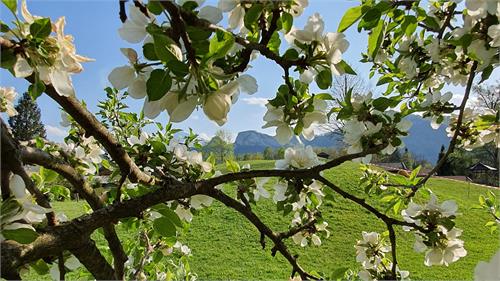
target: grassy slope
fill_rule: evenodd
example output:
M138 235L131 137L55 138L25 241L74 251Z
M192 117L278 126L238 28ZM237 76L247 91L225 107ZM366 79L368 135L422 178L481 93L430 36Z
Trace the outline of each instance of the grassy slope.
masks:
M191 227L181 239L192 248L191 266L201 279L286 279L290 271L290 266L279 254L273 258L270 254L270 246L263 251L259 243L259 235L255 228L234 211L215 203L213 207L194 217ZM440 179L431 179L427 186L435 192L440 200L452 199L457 201L462 215L457 218L457 227L464 229L463 238L469 255L448 267L424 267L423 262L423 255L415 253L412 249L414 238L398 229L398 255L401 268L410 270L412 279L440 280L447 279L459 280L472 279L474 266L480 260L488 260L500 246L497 234L490 234L484 224L488 219L487 215L479 211L470 209L477 201L478 196L485 192L485 188L470 184ZM372 216L349 201L339 198L334 202L322 207L323 214L331 226L332 237L324 241L321 247L309 247L302 249L290 244L292 251L300 255L300 263L308 270L331 272L336 268L345 266L356 268L354 244L360 237L362 230L384 232L384 225L380 223ZM341 166L326 172L326 176L344 189L361 194L357 189L357 180L360 174L355 163L346 163ZM274 210L273 201L263 200L254 209L263 220L273 226L276 231L285 230L290 219L281 217ZM53 207L64 212L70 217L78 216L83 210L83 204L76 205L56 202ZM259 169L273 166L271 161L251 161L252 167ZM134 235L119 230L120 235ZM104 243L101 238L97 240L99 244Z

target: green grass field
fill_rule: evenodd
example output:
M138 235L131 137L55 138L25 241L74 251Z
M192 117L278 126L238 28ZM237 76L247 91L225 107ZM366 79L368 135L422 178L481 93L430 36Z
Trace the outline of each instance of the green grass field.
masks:
M287 279L290 272L290 266L279 253L273 258L270 253L270 242L265 250L261 249L258 231L239 214L215 202L211 208L202 211L199 215L194 217L191 226L179 239L191 247L193 255L190 259L191 268L202 280L213 279L263 279L268 280ZM413 236L398 229L398 256L401 269L410 270L410 278L414 280L469 280L473 278L473 270L479 260L489 260L499 247L499 238L497 234L491 234L484 224L489 218L485 212L470 209L476 203L480 194L484 194L487 189L476 185L441 179L431 179L426 186L432 189L441 201L451 199L458 203L460 215L456 220L456 226L464 230L462 235L468 255L448 267L426 267L423 263L424 256L412 250L414 240ZM384 225L373 216L350 201L337 197L335 202L329 202L322 207L323 215L331 227L331 236L319 247L312 246L301 249L290 242L291 252L299 254L299 262L306 270L330 273L337 268L342 267L358 268L355 258L354 244L361 236L361 230L384 232ZM344 189L362 196L362 191L356 185L361 174L356 163L346 163L341 166L326 172L325 176ZM271 200L260 200L258 206L253 208L258 215L276 231L286 230L290 218L284 218L274 211L275 206ZM83 212L85 204L72 202L54 202L53 206L56 210L65 212L70 218L76 217ZM272 161L251 161L252 167L258 169L274 167ZM127 233L118 226L119 236L135 236L135 233ZM106 248L105 241L98 239L97 243ZM37 278L30 273L27 278L31 280ZM77 277L72 273L68 279ZM381 206L374 202L370 202L376 206Z

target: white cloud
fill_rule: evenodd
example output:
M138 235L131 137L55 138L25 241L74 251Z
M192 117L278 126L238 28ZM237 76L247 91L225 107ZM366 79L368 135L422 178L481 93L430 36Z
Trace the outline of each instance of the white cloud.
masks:
M48 139L55 140L57 141L62 139L63 138L68 135L68 132L65 130L59 127L50 125L45 125L45 127L47 134Z
M246 103L250 105L257 105L263 107L268 103L268 100L264 98L250 97L248 98L243 98L242 100Z

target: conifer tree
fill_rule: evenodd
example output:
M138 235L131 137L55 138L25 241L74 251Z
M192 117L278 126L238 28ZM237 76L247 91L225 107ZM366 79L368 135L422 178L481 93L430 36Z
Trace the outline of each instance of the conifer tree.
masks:
M46 136L46 132L43 124L41 121L41 113L36 103L26 91L19 100L15 108L17 110L18 114L9 118L8 122L12 130L13 135L17 140L21 141L25 141L33 139L39 136L45 138Z

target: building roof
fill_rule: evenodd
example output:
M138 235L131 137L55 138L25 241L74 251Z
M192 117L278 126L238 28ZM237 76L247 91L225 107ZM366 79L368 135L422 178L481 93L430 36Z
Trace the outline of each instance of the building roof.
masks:
M481 162L479 162L473 165L468 168L471 171L477 171L484 170L497 171L498 169L485 164Z
M386 170L409 170L403 162L393 162L391 163L373 163L373 165L375 165L385 169Z

